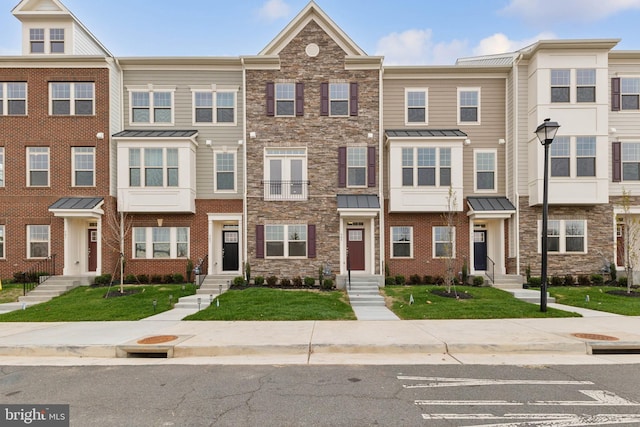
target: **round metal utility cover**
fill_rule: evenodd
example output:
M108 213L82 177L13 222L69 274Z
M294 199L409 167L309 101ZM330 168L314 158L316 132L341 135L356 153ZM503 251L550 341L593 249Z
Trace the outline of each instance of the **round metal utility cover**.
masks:
M161 335L159 336L154 336L145 338L138 341L136 342L139 344L159 344L168 342L177 339L178 337L174 335Z
M583 333L573 333L572 335L578 338L594 340L611 341L615 341L619 340L619 338L611 336L603 335L599 334Z

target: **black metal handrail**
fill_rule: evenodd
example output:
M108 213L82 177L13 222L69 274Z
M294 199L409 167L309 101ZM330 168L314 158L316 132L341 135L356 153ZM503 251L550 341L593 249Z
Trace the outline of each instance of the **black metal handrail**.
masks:
M493 285L495 281L495 262L488 256L486 257L487 261L487 267L488 267L485 273L489 278L491 282L491 285Z
M292 180L294 181L270 180L262 181L265 200L306 200L308 197L308 188L310 185L310 181Z
M203 258L199 258L198 263L194 267L195 283L196 287L200 287L200 286L205 279L208 274L208 254L205 254Z
M26 295L30 291L40 284L46 281L51 276L55 275L55 261L56 255L54 254L33 264L24 272L19 273L19 277L15 277L23 283L23 295Z

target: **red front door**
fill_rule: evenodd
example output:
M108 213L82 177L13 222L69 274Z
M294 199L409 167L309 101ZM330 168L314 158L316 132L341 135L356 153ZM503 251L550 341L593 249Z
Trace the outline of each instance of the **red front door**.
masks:
M88 271L95 272L97 268L97 229L89 229L88 232Z
M347 234L348 267L353 271L361 271L365 270L365 252L364 229L348 229Z

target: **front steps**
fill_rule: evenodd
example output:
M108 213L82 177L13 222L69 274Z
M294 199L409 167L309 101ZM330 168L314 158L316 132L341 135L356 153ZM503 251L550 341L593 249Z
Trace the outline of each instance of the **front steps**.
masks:
M55 297L59 296L75 287L91 285L93 277L89 276L50 276L47 280L40 284L24 296L18 297L18 302L21 307L24 303L26 307L48 301Z
M192 309L199 310L208 307L212 301L222 293L226 292L229 288L233 280L237 276L231 275L207 275L196 292L196 294L180 298L173 308L182 309ZM198 303L198 299L200 299L200 303Z
M391 310L386 307L384 298L379 291L379 277L375 276L368 277L364 276L352 276L351 283L345 283L345 288L347 292L351 306L358 320L400 320Z
M523 288L523 278L519 275L495 275L493 284L490 279L488 281L492 287L498 288L510 293L516 298L523 301L531 303L540 303L540 291L536 290L526 289ZM555 303L555 298L551 297L547 291L547 303Z

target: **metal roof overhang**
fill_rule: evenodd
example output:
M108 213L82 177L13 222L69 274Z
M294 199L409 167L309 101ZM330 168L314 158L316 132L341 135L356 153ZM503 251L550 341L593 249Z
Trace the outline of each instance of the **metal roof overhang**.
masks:
M59 199L49 207L49 211L53 213L55 217L90 217L99 218L105 213L101 208L104 203L104 199L96 197L66 197Z
M469 207L468 216L477 219L505 219L516 213L516 208L506 197L500 196L496 196L494 197L467 197L467 203Z
M365 216L374 217L378 215L380 211L380 203L377 195L337 195L337 209L341 216L356 216L360 217Z

